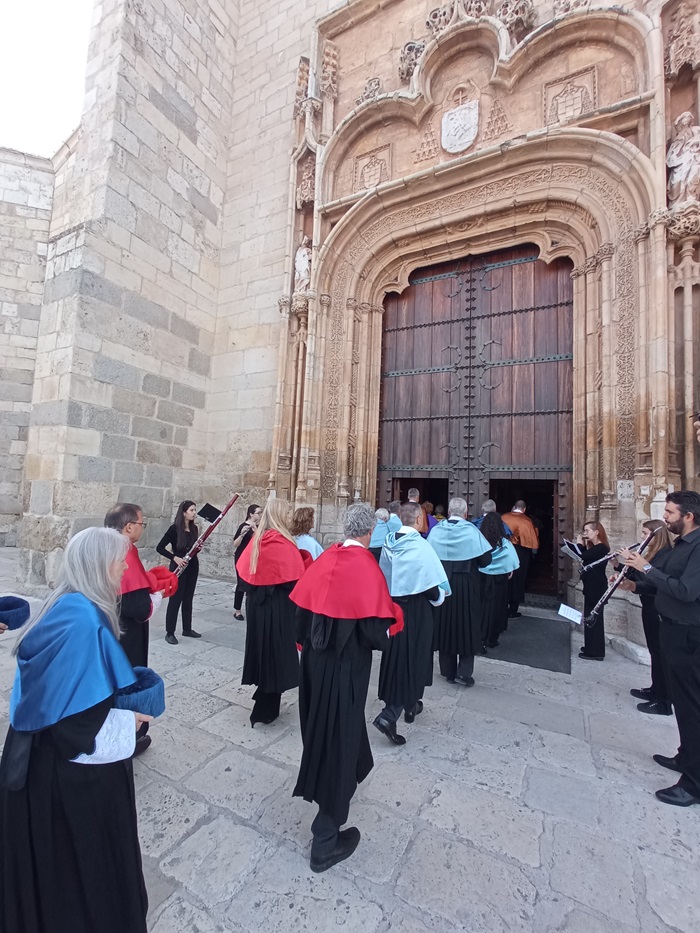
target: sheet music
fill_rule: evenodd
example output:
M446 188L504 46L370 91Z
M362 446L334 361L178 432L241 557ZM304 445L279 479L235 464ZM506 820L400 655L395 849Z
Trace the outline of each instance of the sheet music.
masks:
M561 603L557 614L578 625L582 624L582 613L572 607L562 604Z

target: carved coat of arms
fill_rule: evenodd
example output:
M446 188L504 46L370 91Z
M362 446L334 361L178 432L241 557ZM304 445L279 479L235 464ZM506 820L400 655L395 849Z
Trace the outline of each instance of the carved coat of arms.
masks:
M474 142L477 135L479 123L479 100L469 100L443 114L442 121L441 143L444 150L450 153L460 153L469 148Z

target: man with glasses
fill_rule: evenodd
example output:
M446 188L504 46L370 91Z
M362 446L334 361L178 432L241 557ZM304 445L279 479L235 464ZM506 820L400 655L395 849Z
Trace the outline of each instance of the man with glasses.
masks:
M136 546L147 524L144 520L141 507L131 503L118 503L107 512L104 521L104 526L118 531L128 539L131 545L126 557L127 569L122 578L120 612L121 644L132 666L148 667L149 620L160 604L163 597L161 592L151 593L151 584L142 563ZM137 734L135 755L139 755L151 745L151 738L147 735L148 723L143 723Z

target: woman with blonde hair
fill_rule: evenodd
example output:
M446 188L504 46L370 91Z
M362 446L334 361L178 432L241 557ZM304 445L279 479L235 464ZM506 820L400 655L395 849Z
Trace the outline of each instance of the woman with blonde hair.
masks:
M288 595L304 572L305 562L290 530L290 507L286 500L274 498L268 501L252 539L238 560L237 571L248 587L246 638L242 683L256 685L253 710L250 717L252 728L257 723L269 724L279 716L281 693L299 685L299 666L296 642L295 607Z
M672 704L661 656L660 641L660 617L655 605L656 594L639 593L642 610L642 621L646 640L651 659L651 687L630 690L631 695L643 701L636 706L639 711L650 714L663 715L672 715ZM642 538L647 537L650 531L654 531L655 535L644 554L645 560L654 567L655 559L661 550L672 546L672 540L665 522L657 519L643 522L641 529ZM644 574L630 567L627 574L627 579L632 585L629 590L634 591L636 581L643 578Z
M10 723L0 767L0 933L96 933L146 933L147 900L139 845L131 758L140 725L151 718L116 706L118 692L134 685L136 677L119 642L118 598L130 540L112 528L88 528L68 541L57 587L36 617L25 627L15 649L17 669L10 705Z
M312 507L301 507L295 510L292 522L291 531L300 550L308 551L314 561L323 552L323 549L319 542L310 533L314 527L315 511Z

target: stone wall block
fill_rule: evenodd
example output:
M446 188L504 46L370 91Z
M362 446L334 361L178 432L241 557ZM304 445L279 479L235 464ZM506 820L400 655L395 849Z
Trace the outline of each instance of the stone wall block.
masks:
M135 367L100 354L96 358L94 364L94 376L97 381L113 384L130 390L139 391L141 383L141 372Z
M186 342L191 345L197 346L199 341L199 328L188 321L174 314L173 313L170 323L170 330L173 335L180 337Z
M130 438L120 435L104 434L101 441L101 456L107 458L114 460L121 460L130 461L134 459L136 448L136 442Z
M122 308L125 289L103 277L95 274L91 272L83 271L81 277L79 291L82 296L95 299L103 303L116 308Z
M157 442L161 444L171 444L173 440L173 426L153 419L145 418L139 416L135 416L132 421L131 434L136 437L143 438Z
M118 501L123 502L132 502L140 505L145 515L152 516L159 516L163 513L164 499L164 494L162 490L140 486L126 485L121 485L118 490Z
M148 394L157 396L161 398L167 398L171 395L172 383L168 378L151 374L145 374L143 380L142 391Z
M171 100L159 92L151 85L149 89L149 100L158 110L192 142L196 144L198 135L196 125L196 115L186 102L172 89L168 88L170 98L175 97L182 103L183 109L174 105Z
M126 462L116 462L114 470L114 482L137 486L143 482L144 472L145 468L141 463Z
M167 329L169 321L170 315L166 308L131 291L125 291L123 298L123 306L126 313L156 328Z
M172 468L155 465L147 465L145 472L145 485L149 487L164 488L171 488L173 484L173 470Z
M145 440L140 440L137 445L137 452L136 454L138 462L146 464L155 464L176 467L182 467L182 461L183 453L180 448L167 446L155 443Z
M63 299L70 295L74 294L78 291L80 280L82 274L80 270L71 270L47 280L44 289L44 304L46 304Z
M206 393L174 381L172 395L173 401L193 408L204 409L206 404Z
M128 414L101 407L86 405L84 407L84 421L83 426L103 432L107 432L115 434L128 434L130 425L130 419Z
M186 426L192 426L194 419L194 410L190 408L168 401L162 401L158 403L157 417L163 421L169 422L175 425Z
M107 188L105 193L104 214L106 218L113 221L123 228L132 233L136 233L137 213L135 208L126 197L111 188Z
M104 457L88 457L82 456L78 458L78 478L81 482L88 483L106 483L112 481L114 465L113 461Z
M156 399L144 394L139 391L134 392L123 388L115 388L113 392L112 406L117 410L145 417L150 417L155 413L156 405Z
M174 440L174 444L184 449L186 449L188 445L188 441L189 433L187 429L183 427L178 427L175 429Z
M210 220L214 225L218 225L218 219L219 215L217 209L209 198L202 195L194 187L190 187L189 192L189 200L193 207Z
M211 373L211 357L203 353L195 348L191 348L188 357L188 368L192 371L200 375L209 377Z
M83 423L83 406L74 400L54 400L38 403L33 406L31 414L31 424L36 425L67 425L71 427L81 427Z

